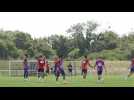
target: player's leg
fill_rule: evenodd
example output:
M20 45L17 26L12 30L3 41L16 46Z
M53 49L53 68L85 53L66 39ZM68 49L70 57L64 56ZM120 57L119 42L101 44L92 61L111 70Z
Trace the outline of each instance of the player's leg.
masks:
M56 70L56 74L55 72L56 77L56 81L58 81L60 74L59 70L57 68Z
M130 72L128 75L128 78L132 76L134 72Z
M82 74L84 80L84 73L85 75L84 69L82 69Z
M28 70L26 70L26 79L28 79Z
M83 77L84 80L86 78L86 74L84 70Z
M50 79L50 75L51 73L49 68L47 71L47 79Z
M41 76L43 80L45 75L44 73L44 69L41 69Z
M60 74L58 71L56 74L56 81L58 81Z
M46 73L47 76L50 75L50 70L48 69L47 68Z
M71 77L72 75L72 68L70 71Z
M45 74L45 76L48 76L48 69L46 69Z
M104 71L101 70L97 72L98 76L98 81L102 81L102 72Z
M24 79L28 79L28 69L24 69Z
M84 72L83 77L85 79L86 79L87 71L85 68L83 71Z
M97 71L98 79L99 80L101 80L101 71Z
M81 69L81 75L83 75L83 69Z
M129 72L128 77L129 78L132 74L132 72Z
M87 76L87 68L85 71L85 80Z
M24 68L24 80L26 77L26 72Z
M127 77L128 78L133 75L134 71L134 68L131 68L129 73Z
M38 79L40 76L40 69L38 69Z
M65 73L64 69L61 69L61 73L63 77L63 80L65 80Z

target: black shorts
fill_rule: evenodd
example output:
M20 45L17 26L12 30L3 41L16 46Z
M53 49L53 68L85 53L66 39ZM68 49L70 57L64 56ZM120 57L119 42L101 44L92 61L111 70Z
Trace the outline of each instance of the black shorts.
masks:
M38 72L44 72L44 69L38 69Z
M102 71L97 71L98 76L99 75L102 75Z
M130 70L131 73L134 73L134 68L133 66Z
M87 74L87 69L82 69L82 73Z
M46 73L49 73L49 69L48 70L47 68Z
M61 73L63 77L64 75L65 77L65 73L64 69L59 68L61 69L56 69L55 71L55 75L58 76L60 76Z
M72 69L68 69L69 72L72 72Z

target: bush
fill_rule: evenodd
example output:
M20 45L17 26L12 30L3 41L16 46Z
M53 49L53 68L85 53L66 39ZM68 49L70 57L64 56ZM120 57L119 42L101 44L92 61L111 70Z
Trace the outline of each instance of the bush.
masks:
M71 58L78 58L79 54L79 51L81 51L77 48L74 49L68 53L68 57Z
M104 59L111 60L127 60L128 53L123 51L121 51L118 49L115 49L111 50L104 50L100 52L97 52L89 54L88 56L94 59L95 59L100 56Z

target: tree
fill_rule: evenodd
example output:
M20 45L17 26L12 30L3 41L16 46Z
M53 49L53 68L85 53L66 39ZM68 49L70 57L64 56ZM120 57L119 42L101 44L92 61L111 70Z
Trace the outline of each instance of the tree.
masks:
M7 57L8 56L6 52L7 52L7 50L6 45L4 41L0 40L0 58L2 59L6 59Z
M66 37L59 35L61 36L57 35L52 35L52 36L48 38L51 40L52 44L52 48L56 50L57 55L62 55L63 57L67 57L69 50L68 39Z
M85 40L83 32L84 30L84 25L85 27L84 23L78 23L70 27L67 31L67 33L70 33L71 34L74 41L74 46L75 48L79 48L81 56L85 51L87 49L85 48L86 44L85 46Z
M74 59L79 57L79 51L81 51L77 48L74 49L68 53L68 57L73 58Z
M90 21L87 21L86 26L86 30L85 28L86 32L86 46L88 47L85 47L89 50L88 51L92 52L93 51L93 47L91 45L92 40L94 40L95 42L96 38L96 34L93 32L97 29L98 25L98 24L94 22Z
M48 58L56 53L54 51L48 43L48 40L45 38L40 38L38 39L34 39L33 43L33 47L31 47L31 49L32 51L30 52L34 51L33 54L40 56L37 54L42 54L46 56Z
M16 46L18 49L22 49L25 50L31 46L31 42L32 40L31 35L27 34L28 33L19 32L17 31L15 35L15 40L14 41L16 45Z
M119 39L118 35L115 33L111 31L104 31L106 32L102 33L103 37L102 40L99 41L103 41L104 45L103 43L104 49L108 49L109 50L117 48L118 39Z

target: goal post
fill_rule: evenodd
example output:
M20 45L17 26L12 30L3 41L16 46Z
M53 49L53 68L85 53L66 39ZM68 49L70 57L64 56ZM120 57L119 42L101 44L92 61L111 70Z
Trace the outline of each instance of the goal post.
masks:
M11 61L9 59L9 69L8 67L9 73L9 78L11 75Z

